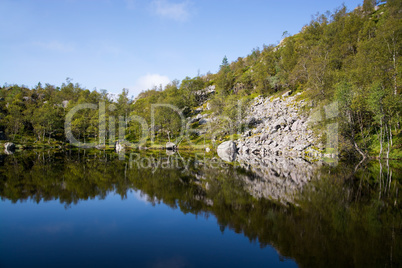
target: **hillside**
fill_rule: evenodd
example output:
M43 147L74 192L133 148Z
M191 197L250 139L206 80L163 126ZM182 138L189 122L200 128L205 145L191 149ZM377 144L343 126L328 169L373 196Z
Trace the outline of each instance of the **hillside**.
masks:
M272 100L288 92L298 108L295 121L291 118L282 118L286 123L281 129L301 118L307 118L313 114L319 118L307 126L309 135L301 137L306 140L314 138L309 145L317 153L331 154L336 149L344 158L358 158L372 156L387 158L402 158L401 148L402 140L400 127L402 104L401 97L402 1L392 0L375 5L375 1L365 1L362 6L349 13L344 5L331 14L317 16L298 33L291 36L284 34L284 39L277 45L264 45L262 49L256 48L248 55L231 62L224 56L218 73L185 78L181 81L175 80L164 88L155 88L144 91L134 100L129 100L127 90L120 94L116 103L109 100L106 91L99 92L86 90L68 80L60 87L39 84L34 89L16 85L4 85L0 91L1 127L8 139L22 144L54 144L64 143L64 117L76 104L105 102L105 118L115 117L115 122L106 119L106 127L99 127L101 119L97 110L82 110L77 113L72 123L72 132L81 142L96 141L113 144L116 138L110 130L118 131L119 116L124 116L125 138L132 143L140 141L144 125L148 134L155 134L154 142L164 144L168 139L181 140L183 117L186 121L189 139L184 139L181 145L215 146L222 141L230 139L245 141L244 134L258 128L262 120L270 116L279 121L278 111L274 109L271 116L258 109L250 110L257 100ZM337 148L318 146L331 143L323 133L327 133L328 126L335 124L338 135ZM327 107L337 107L336 118L327 116ZM178 108L174 111L169 105L152 108L152 104L169 104ZM261 129L251 134L263 135L265 130ZM270 139L278 144L283 141L283 137L277 141L275 137ZM128 116L137 120L128 120ZM287 131L293 131L290 125ZM152 110L155 116L152 120ZM266 127L268 133L272 130Z
M205 131L194 131L193 139L202 143L206 140L227 140L229 135L244 133L245 129L254 128L254 122L243 120L247 117L261 120L264 115L246 113L247 107L257 96L268 97L273 95L277 97L290 90L292 95L302 95L297 99L306 103L299 112L305 114L311 111L324 119L312 126L315 133L325 133L329 124L334 123L333 117L326 116L325 107L336 106L339 137L339 150L344 157L374 156L400 158L401 134L400 130L401 108L401 67L400 56L402 49L402 24L401 15L402 5L400 1L389 1L378 6L371 1L364 1L363 5L349 13L344 5L333 14L317 16L297 34L285 37L278 46L270 45L254 49L250 55L240 58L230 64L225 56L218 73L191 78L187 77L180 83L176 81L169 85L162 91L156 89L145 91L134 105L134 114L146 117L146 107L153 103L171 103L182 109L186 117L193 117L202 110L202 116L217 119L208 121L208 133L202 135ZM161 113L159 119L160 128L178 135L177 125L173 124L175 114L170 117ZM214 94L203 94L201 89L214 85ZM327 144L326 135L314 135L322 138L317 143ZM192 126L200 128L195 122Z

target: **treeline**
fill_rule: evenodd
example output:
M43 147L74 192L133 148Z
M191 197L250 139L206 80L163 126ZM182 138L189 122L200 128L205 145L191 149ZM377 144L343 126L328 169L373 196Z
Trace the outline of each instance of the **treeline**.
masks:
M59 88L49 84L43 86L40 82L36 87L29 89L28 87L15 85L2 87L0 91L0 130L4 132L8 140L16 141L25 143L34 142L45 142L50 143L56 141L66 142L65 131L65 119L66 115L71 109L80 104L89 103L97 104L102 102L111 109L106 110L105 116L117 117L126 114L127 107L132 103L128 97L128 90L124 89L118 97L117 101L113 101L105 90L97 91L92 91L82 88L78 83L73 84L69 78ZM81 141L85 142L89 139L97 139L99 135L99 111L94 109L81 109L75 115L71 123L73 135Z
M400 126L402 105L401 99L402 1L394 0L378 3L372 0L364 0L363 4L349 13L344 5L332 13L318 15L298 33L291 36L286 33L279 45L264 45L262 49L256 48L247 57L241 57L230 63L225 56L217 73L198 76L193 78L187 77L181 81L175 80L164 88L156 87L143 92L134 100L129 99L127 90L122 92L116 104L109 100L106 91L99 92L86 90L68 81L60 87L38 85L32 89L17 86L3 87L0 94L4 101L0 102L1 114L1 124L9 137L35 136L37 140L53 139L62 140L64 132L63 125L64 115L73 105L85 102L94 103L105 101L107 106L106 113L107 119L111 116L124 116L127 139L134 142L141 137L141 123L127 120L130 115L144 118L150 128L152 121L151 104L162 103L174 105L185 118L195 115L194 110L200 106L204 106L204 113L213 113L216 118L229 118L230 123L217 120L210 131L214 133L214 137L224 137L242 127L242 121L237 117L239 110L245 109L248 101L259 95L268 96L288 89L294 92L305 92L302 96L318 108L336 102L339 109L339 127L341 151L350 157L358 153L364 156L376 153L383 157L401 151L401 135ZM181 121L179 114L168 107L157 107L155 111L154 122L156 126L153 130L158 138L179 137ZM77 114L73 123L73 133L81 139L97 139L99 118L97 111L86 109ZM214 94L209 97L207 110L205 99L199 91L211 85L215 86ZM67 99L69 104L62 105Z

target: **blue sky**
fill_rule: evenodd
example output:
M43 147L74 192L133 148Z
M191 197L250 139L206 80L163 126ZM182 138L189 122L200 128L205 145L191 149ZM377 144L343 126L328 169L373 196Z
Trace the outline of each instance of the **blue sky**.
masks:
M294 34L311 21L312 16L318 12L333 11L344 3L350 11L363 2L360 0L335 0L331 1L313 0L297 1L227 0L51 0L0 0L0 84L23 84L32 88L39 82L60 85L69 77L87 89L106 89L111 93L119 93L124 88L128 88L133 96L155 84L165 84L171 80L217 71L224 55L231 61L251 53L252 49L270 44L278 44L284 31Z

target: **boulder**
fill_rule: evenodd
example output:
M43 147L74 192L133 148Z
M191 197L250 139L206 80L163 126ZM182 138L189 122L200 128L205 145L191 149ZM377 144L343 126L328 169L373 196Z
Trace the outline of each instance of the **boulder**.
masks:
M217 149L218 156L223 160L229 162L231 162L235 160L237 151L236 144L232 141L227 141L220 144Z
M204 118L199 121L199 125L207 124L210 120L211 119Z
M63 108L67 108L69 101L67 100L63 100L62 102L62 106Z
M295 123L294 121L291 127L292 130L296 131L300 129L301 124L300 120L296 120Z
M12 153L14 152L16 148L14 143L10 142L8 142L4 144L5 150L5 151L7 154Z
M274 127L272 128L278 129L287 125L287 124L286 120L282 117L280 117L272 126Z
M264 141L268 140L269 136L269 133L263 133L261 136L260 140L263 141Z
M271 127L269 130L269 134L273 134L278 131L278 129L274 127Z
M256 119L255 117L251 117L248 121L249 128L250 127L254 127L262 122L260 119Z
M192 118L190 119L189 120L190 125L191 124L196 122L200 120L199 118Z
M166 145L166 150L177 150L177 146L176 144L171 142L167 142Z
M177 152L174 150L166 150L166 154L167 156L171 156L175 154Z
M272 149L276 147L277 147L278 143L276 141L272 141L269 145L270 148Z
M290 90L286 92L282 95L282 98L288 97L291 93L293 91Z
M124 146L122 142L120 141L116 141L115 146L115 150L116 152L120 152L124 150Z

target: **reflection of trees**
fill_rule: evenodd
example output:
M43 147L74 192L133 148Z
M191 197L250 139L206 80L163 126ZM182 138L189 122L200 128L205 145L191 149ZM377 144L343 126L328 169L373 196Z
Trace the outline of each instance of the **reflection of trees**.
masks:
M31 199L37 202L58 199L67 205L83 200L92 199L96 197L104 198L108 192L114 190L114 185L118 183L120 179L116 171L111 167L112 162L103 161L96 155L89 155L84 161L80 161L83 156L74 152L70 157L62 154L49 154L45 152L40 153L28 153L23 156L18 156L14 155L8 157L5 164L1 169L1 195L15 202L19 200ZM91 158L98 158L91 161ZM120 182L119 187L123 187ZM127 185L124 190L128 190Z
M324 168L320 179L307 184L296 200L298 205L286 207L277 202L251 196L245 188L247 183L243 178L251 175L246 170L222 169L195 169L193 165L188 172L183 169L139 169L134 166L130 168L126 161L119 161L117 155L100 152L72 151L60 154L27 152L6 157L0 167L0 194L2 198L16 201L31 199L37 202L56 199L67 206L82 200L97 198L105 198L109 192L115 192L125 199L129 189L139 190L147 196L152 204L162 202L174 209L178 208L184 213L191 213L206 217L215 216L222 232L227 228L243 234L253 241L258 241L262 247L272 244L282 255L292 257L303 267L392 266L396 267L402 263L401 242L402 225L401 208L401 198L398 192L402 179L396 174L402 174L400 166L389 164L390 169L383 169L377 162L362 164L362 168L355 172L354 166L340 165L336 168ZM394 175L389 179L392 170Z

